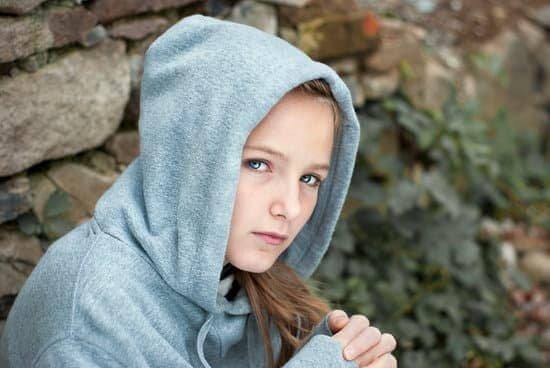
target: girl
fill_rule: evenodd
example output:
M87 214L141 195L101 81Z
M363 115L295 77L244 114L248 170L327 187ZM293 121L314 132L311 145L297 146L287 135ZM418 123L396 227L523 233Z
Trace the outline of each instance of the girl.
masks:
M288 368L339 367L394 368L397 364L390 352L396 347L394 338L369 325L367 317L358 314L348 319L342 311L330 311L328 304L311 293L303 282L313 273L328 247L350 183L359 141L359 126L346 85L329 66L315 61L287 42L249 26L195 14L181 20L152 43L146 53L141 87L140 134L140 154L97 203L93 217L52 244L23 286L9 314L0 345L0 367L284 367Z

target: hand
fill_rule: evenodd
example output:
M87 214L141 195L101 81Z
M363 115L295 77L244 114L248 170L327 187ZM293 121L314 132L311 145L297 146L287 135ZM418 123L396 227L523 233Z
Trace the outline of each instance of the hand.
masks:
M350 317L342 310L335 310L329 313L328 323L331 330L334 334L331 338L340 342L344 351L344 358L348 360L355 360L360 368L397 368L397 362L395 358L390 352L394 350L396 346L396 341L393 335L386 333L382 334L378 328L371 326L369 321L366 316L357 314Z

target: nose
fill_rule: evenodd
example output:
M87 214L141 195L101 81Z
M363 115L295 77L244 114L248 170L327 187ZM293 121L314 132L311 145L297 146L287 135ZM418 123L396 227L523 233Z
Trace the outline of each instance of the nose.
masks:
M271 212L273 216L283 215L287 220L291 220L299 215L301 210L300 195L300 182L295 179L289 180L285 180L281 179L280 184L275 189L274 199L272 205Z

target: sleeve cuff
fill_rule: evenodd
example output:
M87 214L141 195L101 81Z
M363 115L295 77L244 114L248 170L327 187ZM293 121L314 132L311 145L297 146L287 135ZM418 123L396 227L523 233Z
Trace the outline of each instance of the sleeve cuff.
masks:
M299 351L288 363L284 365L284 368L330 368L358 368L358 364L354 361L346 360L343 356L342 348L339 342L324 334L319 334L311 337L307 344L303 345Z

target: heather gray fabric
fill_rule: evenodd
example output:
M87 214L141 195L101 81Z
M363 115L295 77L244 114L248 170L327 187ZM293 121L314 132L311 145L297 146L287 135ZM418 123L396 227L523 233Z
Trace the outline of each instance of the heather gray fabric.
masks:
M308 278L316 268L328 247L350 183L359 141L360 130L349 90L332 68L311 58L285 41L249 26L200 15L193 15L180 20L152 43L146 53L141 87L140 134L140 153L98 202L92 219L80 225L51 245L22 288L9 315L0 344L0 367L263 367L264 354L261 337L244 288L230 302L218 290L240 170L242 149L248 135L284 94L305 81L323 77L329 84L342 111L342 131L335 144L329 175L320 189L317 205L309 221L281 257L303 277ZM326 316L310 340L284 367L290 368L357 367L356 363L344 360L339 342L330 338ZM280 336L272 325L273 346L276 353L280 348Z

